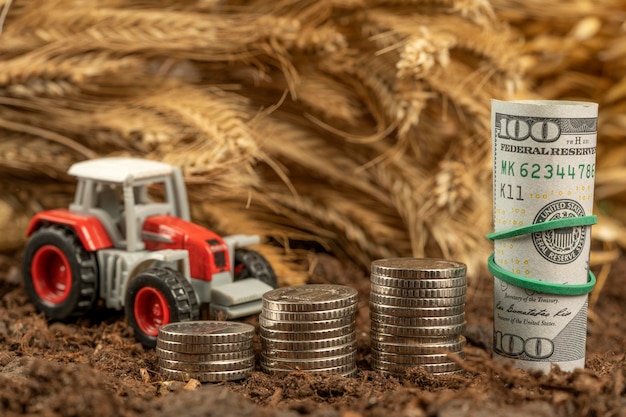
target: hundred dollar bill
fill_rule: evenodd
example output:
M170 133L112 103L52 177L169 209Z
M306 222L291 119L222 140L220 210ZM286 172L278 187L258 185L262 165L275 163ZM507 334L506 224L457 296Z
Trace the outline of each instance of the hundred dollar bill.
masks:
M594 103L559 101L517 101L507 102L492 100L492 125L494 204L494 231L497 232L554 220L592 215L595 171L598 105ZM549 372L553 364L566 371L584 367L586 340L587 312L587 295L564 296L528 290L495 278L494 293L494 358L513 359L517 367ZM509 273L525 278L559 284L585 284L589 274L590 226L577 226L532 233L494 241L494 263Z

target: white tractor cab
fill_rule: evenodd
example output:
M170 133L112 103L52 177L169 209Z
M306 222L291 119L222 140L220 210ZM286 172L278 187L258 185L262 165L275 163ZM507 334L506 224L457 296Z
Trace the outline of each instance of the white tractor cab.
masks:
M191 222L186 189L180 169L161 162L133 158L111 157L80 162L71 166L68 173L78 178L75 199L68 209L58 209L41 212L32 219L27 232L30 237L23 260L23 273L26 290L32 302L51 319L62 320L88 312L100 297L108 308L124 310L129 323L144 346L155 346L159 326L171 322L199 319L201 308L208 305L211 316L221 312L225 318L236 318L261 312L261 295L277 286L275 273L267 261L257 252L243 248L260 241L257 235L234 235L224 237Z

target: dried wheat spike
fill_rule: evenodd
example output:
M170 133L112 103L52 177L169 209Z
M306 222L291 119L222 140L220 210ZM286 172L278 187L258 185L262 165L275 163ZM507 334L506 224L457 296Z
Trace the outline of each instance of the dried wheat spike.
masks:
M62 178L63 168L74 160L90 155L126 154L162 160L184 167L196 219L215 223L223 234L245 227L268 236L288 248L292 242L307 242L367 267L372 258L399 256L448 256L469 261L472 272L480 270L472 256L488 251L486 213L490 213L488 131L489 97L504 98L517 83L516 36L504 29L487 3L481 0L316 0L189 1L101 0L97 4L76 0L51 0L47 3L20 1L10 11L0 47L0 105L3 112L0 128L21 137L41 136L46 149L66 155L46 169L32 170L41 179ZM6 178L24 177L24 167L45 156L30 148L17 149L17 141L7 141L7 158L0 175ZM300 282L303 253L261 246ZM231 211L233 220L219 222L219 210ZM584 41L588 52L599 42L592 36ZM573 36L581 37L588 28L582 24ZM608 60L614 68L623 68L617 58ZM619 57L621 49L615 44L612 56ZM620 119L613 117L611 126L617 130ZM42 208L54 202L41 200Z

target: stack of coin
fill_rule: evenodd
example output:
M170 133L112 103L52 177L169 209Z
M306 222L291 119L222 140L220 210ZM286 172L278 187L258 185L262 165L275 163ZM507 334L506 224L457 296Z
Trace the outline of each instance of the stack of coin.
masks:
M465 344L465 339L462 335L466 325L464 307L466 292L466 266L461 263L439 259L395 258L376 260L371 265L370 317L371 321L371 352L373 369L396 375L404 375L409 368L418 367L434 374L446 374L460 371L459 365L449 357L448 353L453 352L463 357L462 348Z
M347 376L356 376L356 334L355 317L357 309L358 294L355 289L345 286L320 284L286 287L277 289L266 293L263 297L263 305L259 320L262 351L261 356L261 367L265 372L280 375L294 371L335 373Z
M158 331L156 353L160 372L166 379L187 381L192 378L202 382L213 382L237 380L246 378L254 368L253 338L255 331L254 326L244 323L216 321L189 321L166 324L160 327Z

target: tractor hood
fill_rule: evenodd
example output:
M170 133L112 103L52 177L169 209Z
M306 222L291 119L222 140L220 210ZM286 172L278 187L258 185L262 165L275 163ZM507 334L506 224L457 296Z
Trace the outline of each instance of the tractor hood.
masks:
M205 228L177 217L166 215L147 217L142 227L142 238L147 250L178 249L188 250L191 277L204 280L210 281L214 274L230 270L230 256L227 245L219 235Z

